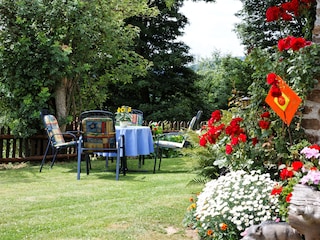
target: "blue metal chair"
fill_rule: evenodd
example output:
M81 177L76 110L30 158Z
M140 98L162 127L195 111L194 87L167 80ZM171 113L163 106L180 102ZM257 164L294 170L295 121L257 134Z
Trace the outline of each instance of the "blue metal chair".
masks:
M89 154L93 154L95 152L105 152L112 153L116 154L117 159L116 162L116 180L119 180L120 163L120 159L121 137L117 139L116 135L115 126L115 118L113 113L108 111L98 110L89 110L91 111L86 111L80 114L79 119L79 126L80 134L78 148L78 158L77 179L80 180L81 164L81 158L82 154L85 154L86 160L87 170L87 174L89 174L90 162Z

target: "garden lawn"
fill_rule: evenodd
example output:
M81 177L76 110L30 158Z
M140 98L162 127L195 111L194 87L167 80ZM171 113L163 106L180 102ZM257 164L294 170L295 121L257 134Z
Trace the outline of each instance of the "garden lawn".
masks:
M49 165L45 165L41 173L39 173L39 165L28 165L17 169L8 165L0 170L0 194L1 198L0 221L0 240L13 239L101 239L115 240L128 239L160 239L193 239L188 234L182 223L191 196L203 188L199 185L188 185L189 181L197 176L192 171L193 160L189 158L163 158L161 170L153 174L153 159L146 159L142 169L147 172L128 172L126 176L120 175L120 181L115 181L115 163L109 163L109 170L105 171L105 160L96 160L92 162L92 169L89 176L85 174L84 163L82 168L81 181L76 181L76 162L63 162L59 161L54 165L53 169L49 169ZM128 159L128 167L132 170L138 170L138 159Z

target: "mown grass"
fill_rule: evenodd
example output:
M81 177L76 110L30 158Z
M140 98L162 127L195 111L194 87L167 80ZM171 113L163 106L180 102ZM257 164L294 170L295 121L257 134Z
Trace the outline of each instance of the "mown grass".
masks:
M152 174L153 164L153 159L146 159L145 164L139 169L137 159L128 159L128 170L146 170L142 172L128 172L126 176L120 176L120 181L115 181L114 163L109 164L109 170L105 171L105 163L102 159L91 162L93 168L88 176L82 172L80 181L76 181L76 162L57 162L51 170L47 164L39 174L39 165L28 165L19 169L0 169L0 191L1 197L0 220L0 239L106 239L110 240L135 239L155 240L160 239L193 239L188 236L182 222L184 215L189 204L189 198L195 193L201 190L201 185L187 185L196 175L192 172L193 160L189 158L164 158L160 170L156 174Z

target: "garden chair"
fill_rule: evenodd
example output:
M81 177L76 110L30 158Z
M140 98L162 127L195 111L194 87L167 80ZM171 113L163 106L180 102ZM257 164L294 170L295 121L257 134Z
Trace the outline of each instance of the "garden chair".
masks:
M132 108L131 115L131 124L134 125L140 125L140 127L143 123L143 112L141 110L133 109Z
M154 168L153 173L155 173L156 165L157 158L159 157L159 161L158 170L160 170L161 163L162 159L162 155L163 149L167 148L168 149L181 149L187 146L188 145L188 141L186 140L185 131L181 131L183 132L172 132L164 134L158 136L156 142L155 141L156 148L154 164ZM200 110L199 110L196 115L191 120L188 127L188 131L192 130L196 130L197 127L200 121L202 115L202 111ZM168 140L160 140L164 138L169 139L174 137L175 136L182 136L183 140L179 142L172 141Z
M120 159L121 137L117 139L116 135L115 126L115 118L113 113L108 111L98 110L89 110L91 111L86 111L80 114L79 119L79 128L80 134L78 148L78 160L77 179L80 180L81 162L81 158L82 154L85 154L86 164L87 170L87 174L89 174L90 162L90 158L89 154L93 154L96 152L107 152L116 155L116 180L119 180L120 163Z
M61 132L57 119L53 115L49 114L47 110L43 110L40 112L40 116L44 125L48 138L48 142L40 167L40 172L41 172L47 156L49 148L51 147L52 148L53 158L51 163L50 168L52 168L55 162L58 152L62 149L73 147L77 150L77 145L78 143L77 138L75 134L75 132L67 131L69 132ZM65 136L69 136L71 140L69 141L65 141Z

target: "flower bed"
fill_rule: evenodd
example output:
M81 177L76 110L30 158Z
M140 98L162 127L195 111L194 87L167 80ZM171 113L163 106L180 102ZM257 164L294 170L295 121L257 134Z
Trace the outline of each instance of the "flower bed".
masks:
M249 173L239 170L227 174L207 183L201 194L197 197L197 201L193 201L188 210L185 223L191 227L197 229L200 236L204 239L240 239L240 234L249 226L268 220L276 220L278 216L278 199L270 194L275 182L271 179L269 174L262 174L258 171L253 171Z

